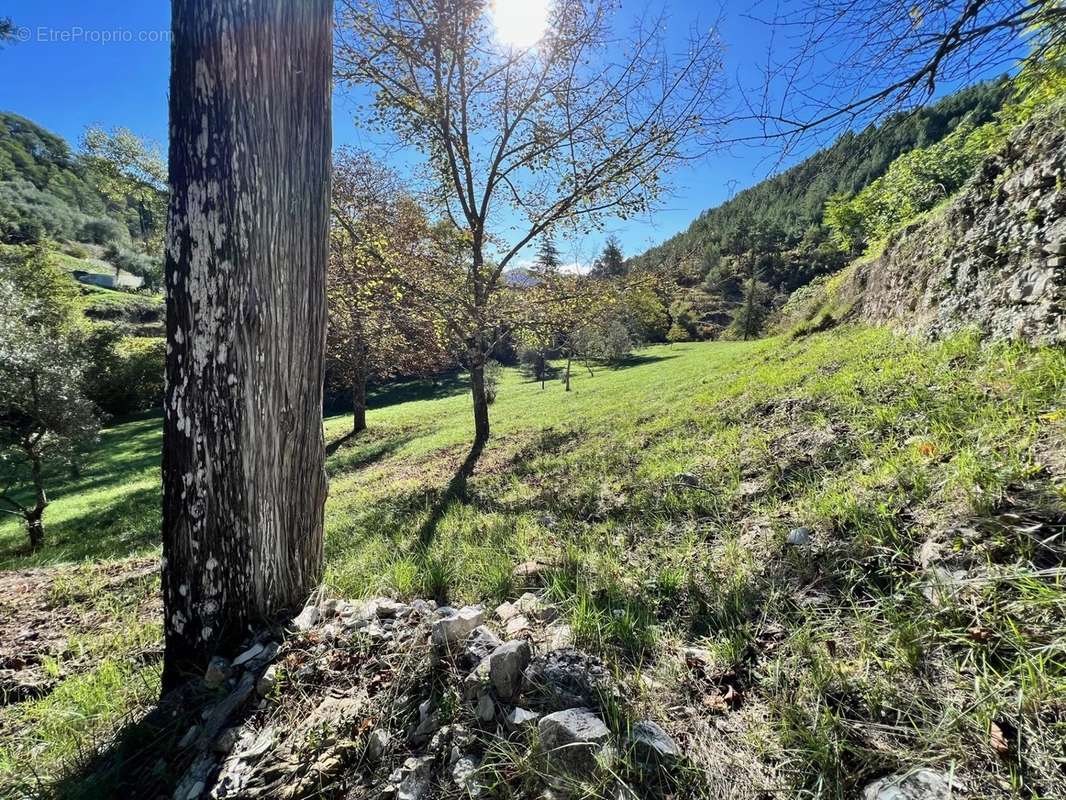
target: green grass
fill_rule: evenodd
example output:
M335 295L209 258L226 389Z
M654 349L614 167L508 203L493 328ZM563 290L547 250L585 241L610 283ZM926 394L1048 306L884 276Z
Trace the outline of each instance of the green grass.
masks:
M803 339L649 347L624 368L576 374L570 394L506 371L493 410L494 433L471 475L462 473L472 432L469 397L461 381L391 386L368 415L369 433L347 440L348 417L328 418L327 583L340 594L392 593L491 602L513 595L512 566L533 557L553 564L548 587L581 645L607 658L626 685L629 710L666 719L671 708L692 708L682 727L707 793L737 785L775 786L796 797L852 797L864 783L901 766L928 764L955 769L975 796L1054 797L1066 728L1066 653L1061 534L1066 503L1066 353L959 338L935 346L897 337L887 331L845 327ZM77 479L59 476L47 516L49 546L38 556L20 554L23 532L11 522L0 524L0 562L4 567L155 552L159 526L158 420L149 417L107 430ZM705 647L713 662L700 684L672 654L682 643ZM787 531L802 524L815 531L810 547L786 548ZM1008 753L997 753L989 743L993 723L1014 738ZM921 565L929 541L940 551L939 562ZM953 571L962 582L937 583Z

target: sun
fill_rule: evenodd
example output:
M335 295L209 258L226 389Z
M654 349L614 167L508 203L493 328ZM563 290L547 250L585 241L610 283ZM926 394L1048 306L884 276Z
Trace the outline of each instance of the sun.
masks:
M493 0L492 15L497 37L503 44L522 49L531 47L542 39L547 28L548 22L550 0Z

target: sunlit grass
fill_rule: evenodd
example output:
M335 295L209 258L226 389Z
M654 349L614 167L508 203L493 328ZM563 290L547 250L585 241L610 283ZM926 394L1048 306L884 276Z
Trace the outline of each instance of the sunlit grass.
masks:
M686 689L670 650L687 643L707 649L720 687L735 686L746 731L729 744L752 780L779 781L799 796L852 797L865 781L904 764L955 764L979 794L1046 793L1063 724L1047 711L1066 690L1063 577L1045 545L994 520L1019 505L1053 519L1063 511L1062 460L1066 448L1066 353L987 344L966 336L933 346L877 330L845 328L806 339L650 347L624 368L575 373L573 392L505 371L493 415L494 433L471 475L457 477L473 436L469 396L461 380L389 387L386 398L404 401L371 408L368 433L346 439L351 420L340 414L325 421L331 482L326 514L326 583L348 597L379 592L491 603L516 595L512 567L533 557L552 564L546 589L578 643L614 665L633 704L661 716L664 702L698 705L694 731L705 725L702 697L675 697ZM156 552L158 537L158 418L110 428L77 479L61 475L47 517L50 546L36 558L18 554L22 532L13 522L0 523L0 557L9 565ZM946 557L965 557L975 578L958 592L931 588L917 553L929 538L940 540ZM1022 731L1023 750L1003 759L988 749L991 723ZM784 537L799 524L813 529L810 547L787 548ZM500 752L507 763L526 764L528 752ZM661 688L647 689L640 675L652 675ZM44 751L67 753L61 740Z

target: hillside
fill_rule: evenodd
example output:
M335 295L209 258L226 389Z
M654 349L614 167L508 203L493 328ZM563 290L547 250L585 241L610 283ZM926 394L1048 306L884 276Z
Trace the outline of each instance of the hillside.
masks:
M834 143L794 167L748 188L722 205L703 212L686 231L626 263L631 270L667 268L673 281L667 292L672 328L670 340L750 338L771 324L792 293L820 277L841 270L867 242L841 243L838 231L825 224L830 201L864 192L902 209L906 202L922 203L927 198L887 198L877 187L887 173L927 153L929 162L944 158L934 150L940 147L962 164L962 172L973 165L951 145L962 133L996 120L1008 98L1018 94L1007 80L971 87L933 105L890 117L881 125L855 133L847 132ZM937 195L959 188L931 169L916 177L906 168L912 185L924 180L920 191Z
M881 124L856 133L847 131L837 141L791 168L742 191L723 204L702 212L688 229L632 260L635 268L667 260L670 254L695 254L701 275L705 274L719 256L730 254L733 239L740 238L742 248L753 229L771 230L788 246L794 246L806 236L818 241L827 198L838 193L853 194L881 176L895 159L906 152L936 143L956 129L965 119L977 125L989 121L1010 93L1009 81L1002 80L972 87L949 96L932 105L891 116Z
M1062 541L1066 517L1066 359L1062 349L983 344L965 335L936 345L898 338L887 331L846 326L796 342L704 343L649 348L621 369L577 375L571 394L506 373L494 411L498 430L469 477L460 471L470 445L469 400L464 383L399 385L373 402L367 435L351 440L347 418L328 419L327 587L335 597L377 594L496 605L525 591L514 567L534 560L547 566L537 579L560 618L534 637L536 649L571 644L602 659L618 684L607 718L653 718L679 743L685 756L666 786L654 790L636 773L624 772L647 797L854 796L864 785L904 767L940 769L974 798L1056 797L1064 724ZM156 700L160 635L152 571L159 531L159 419L150 416L107 430L77 476L57 475L46 550L30 558L18 552L24 533L12 522L0 522L0 562L8 571L85 558L85 564L7 575L0 602L20 602L19 630L49 631L48 636L3 633L5 682L33 685L26 701L0 707L0 787L11 797L58 773L84 748L107 742L109 731ZM447 707L486 747L477 773L491 796L535 796L544 779L522 734L493 733L461 704ZM121 739L117 772L98 772L95 780L173 783L188 762L174 743L186 733L180 720ZM296 672L281 677L288 715L306 713L329 673ZM396 708L394 740L379 774L384 776L410 753L403 728L416 710ZM71 777L61 786L63 796L101 796L113 791ZM297 635L288 664L307 658Z

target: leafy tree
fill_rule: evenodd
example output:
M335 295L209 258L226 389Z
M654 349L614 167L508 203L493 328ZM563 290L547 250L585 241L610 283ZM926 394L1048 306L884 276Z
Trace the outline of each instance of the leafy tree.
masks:
M614 235L608 237L603 252L596 260L590 272L594 278L608 279L622 277L626 272L625 260L619 242Z
M107 414L119 416L158 407L162 404L164 389L165 340L157 337L138 337L126 335L121 325L104 323L93 324L85 339L84 347L88 364L86 370L86 391L89 398Z
M82 142L85 162L97 188L116 210L123 211L128 207L136 212L138 234L146 253L161 250L167 195L167 165L158 149L126 128L115 128L109 132L97 127L90 127L85 132Z
M47 251L39 249L8 255L0 267L0 509L24 519L32 549L39 549L44 541L44 512L49 503L45 481L47 467L70 462L79 445L93 438L100 425L96 409L85 393L85 364L77 322L77 314L69 279L49 263ZM18 489L26 484L32 486L31 499Z
M343 148L334 161L331 209L334 223L331 233L327 293L329 324L327 355L332 379L342 381L351 388L353 400L353 432L358 433L366 428L366 382L437 372L454 362L445 350L440 321L425 294L426 283L419 274L433 268L433 250L429 226L422 210L403 190L394 174L379 165L371 154Z
M607 348L597 336L595 329L616 320L619 303L617 287L607 282L580 275L556 272L539 272L535 285L521 292L520 316L516 324L519 338L528 348L540 353L543 363L549 351L557 352L566 361L562 378L566 391L570 391L571 368L574 360L582 360L591 373L590 360L604 358ZM542 362L540 377L543 385L545 369Z
M624 289L622 299L629 324L631 337L637 341L647 343L665 341L671 322L667 304L662 295L662 281L643 280L632 282Z
M476 442L485 442L490 432L483 368L495 344L493 306L503 285L499 278L512 260L535 238L562 225L586 227L610 215L626 216L645 209L661 190L665 172L701 145L715 97L721 52L712 34L696 38L680 59L668 58L655 25L621 45L610 25L608 0L562 0L552 4L548 29L535 48L515 48L494 36L488 0L343 0L340 12L336 72L342 82L366 86L375 92L375 122L422 149L429 167L429 195L463 238L467 250L464 307L472 328L465 332L464 362L471 373ZM513 238L506 235L516 219L522 221Z

